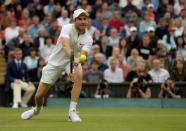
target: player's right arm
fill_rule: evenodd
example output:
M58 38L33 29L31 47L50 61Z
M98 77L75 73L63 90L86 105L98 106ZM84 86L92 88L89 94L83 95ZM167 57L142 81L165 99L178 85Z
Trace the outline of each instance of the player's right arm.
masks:
M70 58L72 49L71 50L70 43L70 33L72 29L72 27L69 23L69 25L64 26L62 29L59 37L61 38L61 43L64 51L69 58Z
M65 37L62 37L62 43L63 49L67 56L70 58L72 49L70 47L70 39Z

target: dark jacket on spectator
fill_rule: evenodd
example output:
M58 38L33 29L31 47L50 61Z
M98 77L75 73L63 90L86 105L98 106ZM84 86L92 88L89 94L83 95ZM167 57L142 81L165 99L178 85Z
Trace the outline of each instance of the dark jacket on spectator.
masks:
M28 82L29 80L29 79L27 71L27 67L25 63L21 62L20 67L18 67L16 62L15 61L14 59L13 62L12 60L9 64L8 62L7 69L7 79L9 83L14 82L15 79L19 79L23 81Z

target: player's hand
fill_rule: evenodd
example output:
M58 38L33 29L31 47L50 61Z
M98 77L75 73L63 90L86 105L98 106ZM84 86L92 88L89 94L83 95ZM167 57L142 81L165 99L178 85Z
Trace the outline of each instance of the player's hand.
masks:
M81 62L80 61L79 58L74 58L74 64L77 65Z
M74 81L74 74L72 73L69 74L69 78L73 83Z

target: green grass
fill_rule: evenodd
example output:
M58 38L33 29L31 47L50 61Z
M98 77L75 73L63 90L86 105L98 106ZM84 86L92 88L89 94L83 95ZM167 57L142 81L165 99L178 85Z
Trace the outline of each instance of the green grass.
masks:
M20 109L0 108L0 131L186 131L186 109L162 109L134 108L136 109L130 108L79 108L81 118L82 118L83 122L79 123L72 123L68 121L67 116L68 108L45 108L40 115L30 120L25 121L20 119L20 114L26 109Z

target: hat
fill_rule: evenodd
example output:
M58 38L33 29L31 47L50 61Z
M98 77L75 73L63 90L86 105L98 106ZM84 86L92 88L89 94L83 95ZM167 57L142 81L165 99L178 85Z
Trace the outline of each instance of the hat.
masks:
M147 31L149 32L153 31L151 32L155 32L155 28L153 27L148 27Z
M149 8L154 8L154 5L151 3L146 6Z
M81 9L76 9L73 14L73 19L77 18L78 16L79 18L79 14L80 16L83 12L86 16L90 16L89 15L85 10L80 8Z
M130 32L136 32L137 30L137 28L133 26L130 28Z

